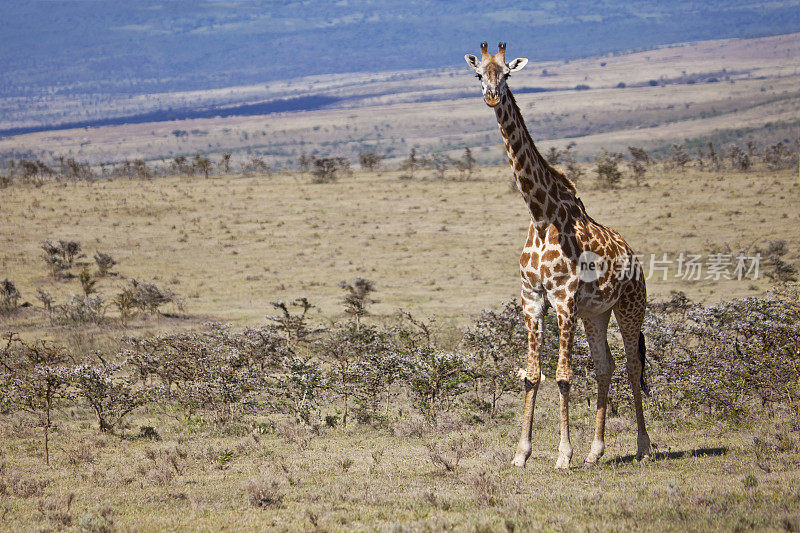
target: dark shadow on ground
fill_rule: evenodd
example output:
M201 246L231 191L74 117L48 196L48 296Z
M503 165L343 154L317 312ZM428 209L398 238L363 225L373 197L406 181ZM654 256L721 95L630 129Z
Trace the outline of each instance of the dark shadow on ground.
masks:
M698 457L721 456L727 454L728 447L709 447L707 448L700 448L692 450L682 451L657 452L651 455L651 460L657 461L664 460L673 460L684 459L692 457ZM607 464L620 464L631 463L636 460L636 456L633 454L629 455L621 456L606 461Z

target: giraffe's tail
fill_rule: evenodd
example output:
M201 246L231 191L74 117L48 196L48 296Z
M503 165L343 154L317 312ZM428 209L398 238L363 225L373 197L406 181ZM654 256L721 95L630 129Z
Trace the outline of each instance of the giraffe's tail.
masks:
M645 372L646 350L645 339L644 334L640 331L639 340L639 356L641 364L641 374L640 381L641 389L646 396L650 397L650 391L645 378Z

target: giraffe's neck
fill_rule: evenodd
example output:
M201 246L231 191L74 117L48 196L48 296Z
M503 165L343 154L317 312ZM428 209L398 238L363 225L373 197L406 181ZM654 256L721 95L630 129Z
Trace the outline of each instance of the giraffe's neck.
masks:
M519 109L510 90L508 89L495 110L500 130L505 142L505 146L515 178L516 184L530 210L534 224L545 226L566 215L566 210L575 198L574 186L558 171L552 168L541 155L532 140Z

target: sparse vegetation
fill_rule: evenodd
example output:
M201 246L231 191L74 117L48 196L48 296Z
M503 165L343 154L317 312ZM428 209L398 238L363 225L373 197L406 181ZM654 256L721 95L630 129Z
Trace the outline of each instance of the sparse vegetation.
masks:
M350 162L344 158L321 158L313 160L314 169L312 173L313 177L313 183L317 183L322 184L335 182L341 173L347 174L350 173Z
M623 158L623 154L614 152L609 152L604 147L602 152L595 161L595 171L600 186L604 188L613 188L618 184L622 177L622 172L619 168L619 163Z
M153 283L143 282L132 278L129 280L130 288L130 296L133 302L133 306L143 312L148 312L152 314L158 313L161 306L168 304L174 304L178 309L182 309L182 303L176 294L171 290L157 285Z
M639 147L629 146L628 149L631 155L631 161L630 165L634 180L637 186L640 186L643 182L648 168L653 162L653 160L645 150Z
M372 151L368 151L359 153L358 158L360 167L364 170L374 171L381 163L383 156L379 155Z
M424 160L420 159L417 155L416 148L412 148L409 153L408 157L400 164L400 170L407 171L409 176L413 178L414 177L414 173L424 165Z
M18 308L21 295L19 291L11 280L5 279L0 281L0 315L9 314L15 312Z
M42 243L41 247L43 251L42 257L49 268L53 277L58 279L71 276L69 271L74 265L76 258L83 257L81 253L81 246L79 242L62 240L56 241L48 241Z
M193 165L199 172L203 174L207 180L209 176L214 167L213 163L209 157L202 156L197 152L194 157Z
M113 267L118 264L116 260L109 254L104 253L97 251L94 256L95 262L98 268L98 276L103 277L116 274L112 272Z
M503 382L521 361L526 338L518 304L509 302L496 311L485 311L464 334L464 353L441 347L430 324L408 316L396 325L363 324L358 329L352 319L317 333L320 343L297 344L308 335L286 333L288 329L314 330L305 320L285 320L237 332L216 324L199 331L128 339L126 349L116 354L97 354L78 364L67 349L47 344L28 345L10 334L0 355L0 383L10 391L0 405L7 419L31 412L44 430L44 460L53 462L50 440L57 425L58 450L71 438L63 433L63 407L78 413L84 404L94 417L95 432L123 434L129 419L168 420L168 413L182 413L169 435L144 425L136 438L165 447L145 449L142 484L154 487L174 487L183 474L203 468L200 457L212 463L214 470L227 470L240 461L259 461L262 439L269 439L271 450L287 446L295 457L290 464L278 454L267 470L243 485L243 494L256 510L273 511L294 506L315 449L322 451L341 476L364 476L354 448L348 447L354 432L345 413L341 430L334 421L339 401L348 398L366 429L357 431L360 439L383 439L370 425L397 427L388 459L373 449L369 476L380 478L384 466L412 453L414 472L424 456L432 476L468 476L475 505L485 509L507 506L511 494L505 487L512 474L506 455L486 445L499 436L510 452L513 443L507 430L517 424L504 414L517 408L517 399L518 381ZM764 412L795 425L800 418L797 348L800 344L798 286L786 284L763 298L739 299L704 308L680 294L653 305L644 328L648 343L648 373L654 393L648 403L653 435L660 439L685 431L674 427L674 419L720 424L725 435L761 424ZM757 436L754 454L763 471L769 472L798 451L792 433ZM677 444L678 451L658 451L645 476L669 475L671 462L694 456L693 468L702 468L717 455L725 462L725 447L688 449ZM231 441L188 452L173 443L188 427L195 438ZM113 452L123 444L112 439L84 460L94 464L96 454L130 462L130 454ZM0 467L0 490L23 491L6 467ZM622 388L611 389L617 410L631 417L622 378ZM554 418L556 406L545 383L539 410ZM753 490L761 483L740 475L734 479L743 490ZM67 455L78 470L87 452L77 449ZM620 473L628 470L625 457L607 460ZM621 418L611 416L609 440L613 443ZM235 428L248 427L247 420L260 430L247 438ZM426 499L435 509L447 505L440 494ZM577 352L575 364L591 366L585 350ZM591 375L576 374L576 384L590 385ZM420 427L408 410L417 410L426 422ZM552 446L551 438L537 438L537 446ZM495 422L487 425L480 412L494 416ZM589 420L593 411L574 407ZM436 438L427 438L427 428L436 428ZM624 362L619 360L617 374L624 374ZM611 347L616 358L623 357L618 347ZM392 498L406 498L401 488ZM393 359L394 368L379 361ZM280 419L288 413L296 423ZM376 387L372 376L384 380ZM548 332L545 343L556 340Z

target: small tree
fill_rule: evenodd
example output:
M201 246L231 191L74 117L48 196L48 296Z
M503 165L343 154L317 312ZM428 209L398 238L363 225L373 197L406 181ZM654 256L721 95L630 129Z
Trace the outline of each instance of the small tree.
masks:
M41 247L43 251L43 258L50 269L53 277L58 278L66 276L69 270L73 265L76 258L83 257L80 243L76 241L64 241L66 240L52 241L48 241L42 242Z
M103 322L105 310L104 300L101 295L83 296L77 295L73 295L69 300L57 307L58 312L57 317L58 321L65 324L74 325L91 323L98 324Z
M142 179L149 179L153 177L153 173L146 163L143 159L137 159L132 163L134 173L137 178Z
M312 164L314 163L315 158L306 154L307 153L303 152L298 160L298 166L302 174L303 173L308 173Z
M578 164L575 158L573 151L575 144L574 142L570 142L562 153L563 167L567 178L572 182L577 184L583 173L583 169Z
M185 156L181 155L174 158L171 164L171 170L176 173L188 175L192 172L192 167Z
M770 269L763 272L767 277L777 282L789 282L796 281L797 269L793 266L783 260L787 252L786 245L786 241L782 239L772 240L767 242L764 248L757 247L755 251L762 257L766 259L767 265Z
M560 164L561 160L564 153L555 146L551 146L545 153L544 157L549 164L554 166Z
M53 306L54 300L53 296L46 291L40 287L41 288L37 288L37 298L42 304L50 319L52 324L53 318Z
M766 166L771 170L775 170L787 168L792 168L797 166L797 154L792 151L784 142L780 142L769 146L764 151L763 156Z
M223 153L219 162L218 167L227 175L230 171L230 163L232 154L228 152Z
M87 297L96 292L95 285L96 285L96 281L92 276L86 267L84 267L79 275L79 279L83 291L85 296Z
M208 179L210 173L213 169L213 164L210 158L202 156L197 152L194 157L194 166L197 170L203 174L206 179Z
M752 161L748 153L743 150L737 146L733 146L730 151L729 156L731 163L732 168L743 171L750 169L752 165Z
M291 346L309 341L312 335L322 330L309 328L307 314L310 309L314 307L304 296L293 301L288 304L282 301L272 302L272 306L277 310L281 311L281 315L268 315L266 318L276 324L275 328L286 335L286 339ZM292 313L289 307L300 308L300 313Z
M132 286L124 289L113 298L112 303L118 310L120 314L120 319L123 325L126 326L128 321L132 315L136 306L136 301L135 290Z
M373 282L365 278L357 277L350 282L344 281L340 282L339 286L345 290L346 294L344 298L345 312L355 318L357 330L360 325L361 317L368 315L367 306L372 303L378 302L368 296L375 290Z
M82 363L75 366L72 370L72 382L79 396L86 400L94 412L98 427L101 432L113 432L115 428L120 426L124 418L137 408L146 403L147 397L146 389L137 386L134 373L121 374L125 369L126 363L108 363L100 354L96 354L97 363L93 364Z
M631 146L629 146L628 149L631 155L631 168L633 176L637 186L640 186L642 181L643 181L648 168L653 161L647 152L642 148Z
M380 418L379 410L382 399L386 397L388 409L389 388L400 374L400 360L390 331L370 325L359 327L354 321L349 321L326 336L320 345L326 358L328 373L327 385L342 401L342 424L346 426L355 400L358 417L361 422L368 423Z
M468 177L472 177L473 170L475 166L476 161L472 154L472 150L468 147L464 147L464 153L462 159L463 165L467 172Z
M247 174L251 173L256 173L269 174L271 171L269 166L266 162L261 156L257 155L253 155L248 162L243 165L243 173Z
M682 171L691 160L683 145L673 145L670 151L669 158L669 162L672 167L677 168Z
M358 157L359 163L362 169L371 171L375 169L380 166L383 156L379 155L372 151L367 151L359 153Z
M714 147L713 143L709 141L708 144L708 156L710 164L716 172L720 169L720 159Z
M345 175L349 176L352 175L352 166L351 162L348 158L342 157L335 158L338 171Z
M337 171L339 167L335 158L322 158L314 160L313 182L321 184L335 182L337 178Z
M519 382L516 376L519 365L520 355L526 352L528 337L522 318L522 308L515 300L505 304L500 312L485 310L475 324L467 332L464 339L466 349L470 351L473 356L469 359L468 372L473 382L476 403L481 409L485 409L491 418L496 417L499 400L508 393L519 389Z
M414 176L414 172L423 166L424 161L419 158L416 153L416 148L412 148L407 159L402 162L400 168L402 170L407 171L412 178Z
M431 423L435 424L439 413L451 409L456 403L459 396L465 392L465 387L467 360L461 353L445 351L433 346L420 346L411 354L406 364L406 373L409 390L414 398L420 411Z
M98 275L101 277L112 275L117 275L110 270L118 263L111 255L97 251L94 256L95 262L98 268Z
M43 440L45 463L49 465L49 432L52 425L52 413L60 401L68 396L68 386L70 382L70 374L66 366L69 358L67 352L62 348L41 341L35 344L27 344L18 339L15 334L11 333L5 335L5 347L0 350L0 377L3 386L4 402L35 416L43 430Z
M433 167L439 180L444 180L445 178L446 172L449 166L452 162L451 158L445 154L435 154L431 159L431 164Z
M10 314L16 311L18 307L18 301L21 295L19 291L11 280L5 279L0 281L0 315L6 314Z
M282 361L282 372L272 375L281 394L275 396L274 405L280 410L287 410L293 413L301 421L309 425L313 425L314 421L312 417L319 412L318 395L325 387L325 381L321 366L313 357L307 356L303 357L295 355L288 355Z
M76 180L74 181L84 180L88 181L94 179L94 173L92 169L88 164L82 163L70 158L66 160L67 172L65 176L66 178Z
M697 168L702 171L705 170L705 154L702 146L698 146L696 150L697 154Z
M615 187L622 177L622 173L619 168L619 163L624 156L620 153L609 153L606 148L602 148L602 154L596 158L596 166L595 170L601 187L607 188L611 188Z
M181 301L173 291L156 285L152 283L142 282L133 278L129 279L131 294L134 302L133 306L144 312L149 312L153 314L159 313L158 308L168 303L173 303L180 309L182 305Z

